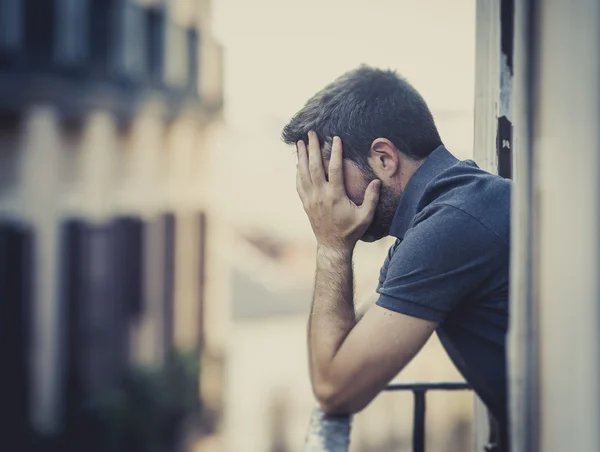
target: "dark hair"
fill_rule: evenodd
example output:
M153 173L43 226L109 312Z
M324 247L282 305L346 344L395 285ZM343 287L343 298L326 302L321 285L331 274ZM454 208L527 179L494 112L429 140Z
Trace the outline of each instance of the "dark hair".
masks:
M307 140L308 131L316 131L322 146L329 149L334 136L338 136L342 139L345 157L353 161L361 168L368 167L368 149L376 138L387 138L405 155L415 160L421 160L425 158L442 143L431 113L426 103L419 93L403 78L393 71L362 66L357 69L347 72L313 96L283 129L282 140L288 144L293 144L300 140Z

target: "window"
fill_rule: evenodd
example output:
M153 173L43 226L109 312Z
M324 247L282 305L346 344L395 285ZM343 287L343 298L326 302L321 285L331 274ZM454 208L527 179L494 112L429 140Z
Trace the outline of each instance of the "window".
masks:
M57 0L57 4L58 8L57 12L56 33L56 59L61 63L70 66L78 66L84 63L88 50L88 42L89 34L87 31L89 25L87 19L89 16L89 0Z
M91 65L98 71L107 73L111 47L111 37L110 39L112 13L114 10L114 4L113 0L90 0L89 17L89 46Z
M29 346L31 315L33 304L32 292L34 235L30 229L5 220L0 223L0 301L0 359L2 359L2 385L0 385L0 415L2 419L3 435L2 441L8 441L14 448L19 449L28 425L30 415L29 410L30 401L29 386Z
M175 291L175 263L176 229L176 219L173 213L168 213L163 216L164 232L163 241L164 239L164 250L163 273L164 283L163 314L163 344L164 350L168 353L173 349L174 343L174 324L175 318L174 305L175 301L174 297Z
M199 73L199 35L197 29L187 29L187 44L188 56L187 60L188 64L188 81L189 87L192 91L197 92L199 83L198 77Z
M50 62L53 55L53 51L55 43L56 0L25 0L24 5L24 25L25 47L28 59L35 62Z
M145 11L146 41L146 59L148 67L148 72L152 80L158 82L162 82L163 76L164 54L165 26L165 20L164 11L154 8L150 8Z
M6 51L11 52L17 51L21 44L22 20L21 21L22 8L22 4L20 0L0 0L0 52Z
M144 278L143 273L144 249L144 225L141 219L133 217L120 217L115 220L114 228L114 268L118 268L118 276L115 281L116 286L118 293L117 297L119 304L123 305L128 307L128 314L135 317L139 316L142 312L144 308L143 293Z

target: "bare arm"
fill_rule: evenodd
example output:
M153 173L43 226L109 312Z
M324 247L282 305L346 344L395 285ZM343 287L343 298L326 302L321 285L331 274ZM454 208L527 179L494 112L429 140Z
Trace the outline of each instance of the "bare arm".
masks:
M327 397L328 393L331 389L327 386L330 379L328 373L329 365L348 334L356 323L353 301L353 284L352 251L344 250L330 249L318 246L314 296L308 328L309 354L312 382L317 398Z
M400 314L371 304L360 322L356 321L352 299L352 255L320 248L317 257L317 271L312 312L309 323L309 350L311 362L311 373L314 392L324 411L333 414L346 414L358 411L365 407L383 388L415 355L425 343L436 327L436 323Z
M378 198L378 182L372 182L367 189L363 204L357 207L347 198L343 183L341 141L334 138L329 169L329 181L325 180L318 140L314 133L309 133L309 153L302 141L298 143L298 168L297 187L318 243L316 281L308 332L310 374L314 392L324 412L340 414L358 411L371 401L390 379L406 365L427 340L436 326L435 322L426 321L390 311L376 306L369 310L358 324L353 305L353 285L352 256L355 245L372 220Z
M361 301L355 305L355 317L357 323L362 319L369 309L371 309L376 303L379 295L375 292Z

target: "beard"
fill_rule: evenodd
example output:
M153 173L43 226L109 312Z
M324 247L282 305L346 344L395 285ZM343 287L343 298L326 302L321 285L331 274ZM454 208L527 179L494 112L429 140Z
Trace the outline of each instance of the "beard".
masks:
M373 220L363 235L360 240L366 242L374 242L388 236L401 194L396 192L392 187L385 185L382 180L379 194L379 198L374 215ZM371 168L367 168L362 170L365 177L365 188L372 181L378 178Z

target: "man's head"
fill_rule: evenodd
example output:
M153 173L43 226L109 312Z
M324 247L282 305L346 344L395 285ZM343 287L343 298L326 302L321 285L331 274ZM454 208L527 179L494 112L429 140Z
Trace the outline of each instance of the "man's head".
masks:
M399 200L406 182L426 157L442 143L431 113L422 97L409 83L394 72L362 66L357 69L344 74L311 98L283 129L282 138L285 143L294 144L301 140L308 143L308 131L315 131L321 144L325 170L327 171L333 136L338 136L342 139L344 158L344 176L347 195L355 204L362 204L367 186L374 179L382 179L379 203L372 223L362 239L366 241L375 241L387 235Z

